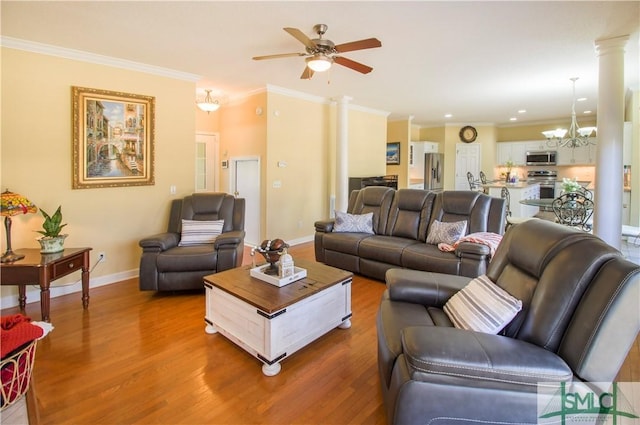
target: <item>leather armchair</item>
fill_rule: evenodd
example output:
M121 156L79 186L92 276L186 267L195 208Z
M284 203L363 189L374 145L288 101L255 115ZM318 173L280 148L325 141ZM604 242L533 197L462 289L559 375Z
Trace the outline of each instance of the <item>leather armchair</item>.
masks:
M181 290L202 289L204 276L237 267L242 264L244 243L245 200L225 193L196 193L181 199L172 200L167 231L142 239L139 243L143 250L140 262L139 281L140 290L170 291ZM218 236L213 244L208 244L189 246L179 246L182 220L224 220L222 234Z
M382 298L377 317L379 374L389 423L405 424L428 423L538 423L538 385L543 382L562 382L573 388L588 383L608 383L614 380L640 330L638 303L640 299L640 267L624 259L619 252L595 236L543 220L531 220L513 227L507 232L486 273L490 280L523 302L523 309L497 336L455 328L442 308L449 298L469 282L471 278L411 270L393 269L386 273L387 289Z

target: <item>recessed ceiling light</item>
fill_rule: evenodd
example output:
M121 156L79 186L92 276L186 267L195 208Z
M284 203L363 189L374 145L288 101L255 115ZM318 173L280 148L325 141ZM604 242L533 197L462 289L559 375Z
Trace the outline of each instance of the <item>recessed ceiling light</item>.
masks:
M591 110L588 110L584 111L584 114L590 114L593 112Z
M517 118L516 117L512 117L511 116L510 121L517 121Z
M447 114L445 114L444 117L447 118L451 118L453 115L449 113Z
M522 110L518 110L518 113L521 114L526 113L526 110L524 109L520 109Z
M583 97L584 98L579 98L575 100L578 102L582 102L587 100L587 98Z

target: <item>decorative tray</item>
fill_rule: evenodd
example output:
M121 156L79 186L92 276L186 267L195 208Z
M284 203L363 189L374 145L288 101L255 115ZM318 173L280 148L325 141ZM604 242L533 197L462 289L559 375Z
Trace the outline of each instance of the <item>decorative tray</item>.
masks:
M269 275L263 272L271 266L267 264L250 269L250 276L279 287L281 287L301 279L305 278L307 275L307 270L299 267L294 266L294 274L290 276L282 277L274 275Z

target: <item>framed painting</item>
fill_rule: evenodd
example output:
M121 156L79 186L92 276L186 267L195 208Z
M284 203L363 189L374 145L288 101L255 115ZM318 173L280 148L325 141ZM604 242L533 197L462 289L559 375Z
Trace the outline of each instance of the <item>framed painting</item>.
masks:
M393 142L387 143L386 158L386 164L391 165L395 165L400 164L400 142Z
M154 143L155 97L73 86L72 90L73 114L73 189L116 187L148 185L154 185Z

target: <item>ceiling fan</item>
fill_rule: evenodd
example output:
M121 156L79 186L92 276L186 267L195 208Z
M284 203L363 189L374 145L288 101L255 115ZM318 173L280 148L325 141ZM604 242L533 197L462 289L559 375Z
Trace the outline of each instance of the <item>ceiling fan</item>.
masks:
M336 45L330 40L322 38L328 27L326 24L318 24L313 27L314 32L318 33L318 38L311 39L298 29L287 27L283 29L299 41L305 46L306 53L287 53L253 57L253 60L259 60L281 58L299 56L306 56L306 66L300 78L303 79L309 79L313 76L314 72L320 72L328 70L334 62L338 64L354 70L363 74L371 72L373 68L363 64L338 55L345 52L381 47L381 42L375 38L370 38Z

